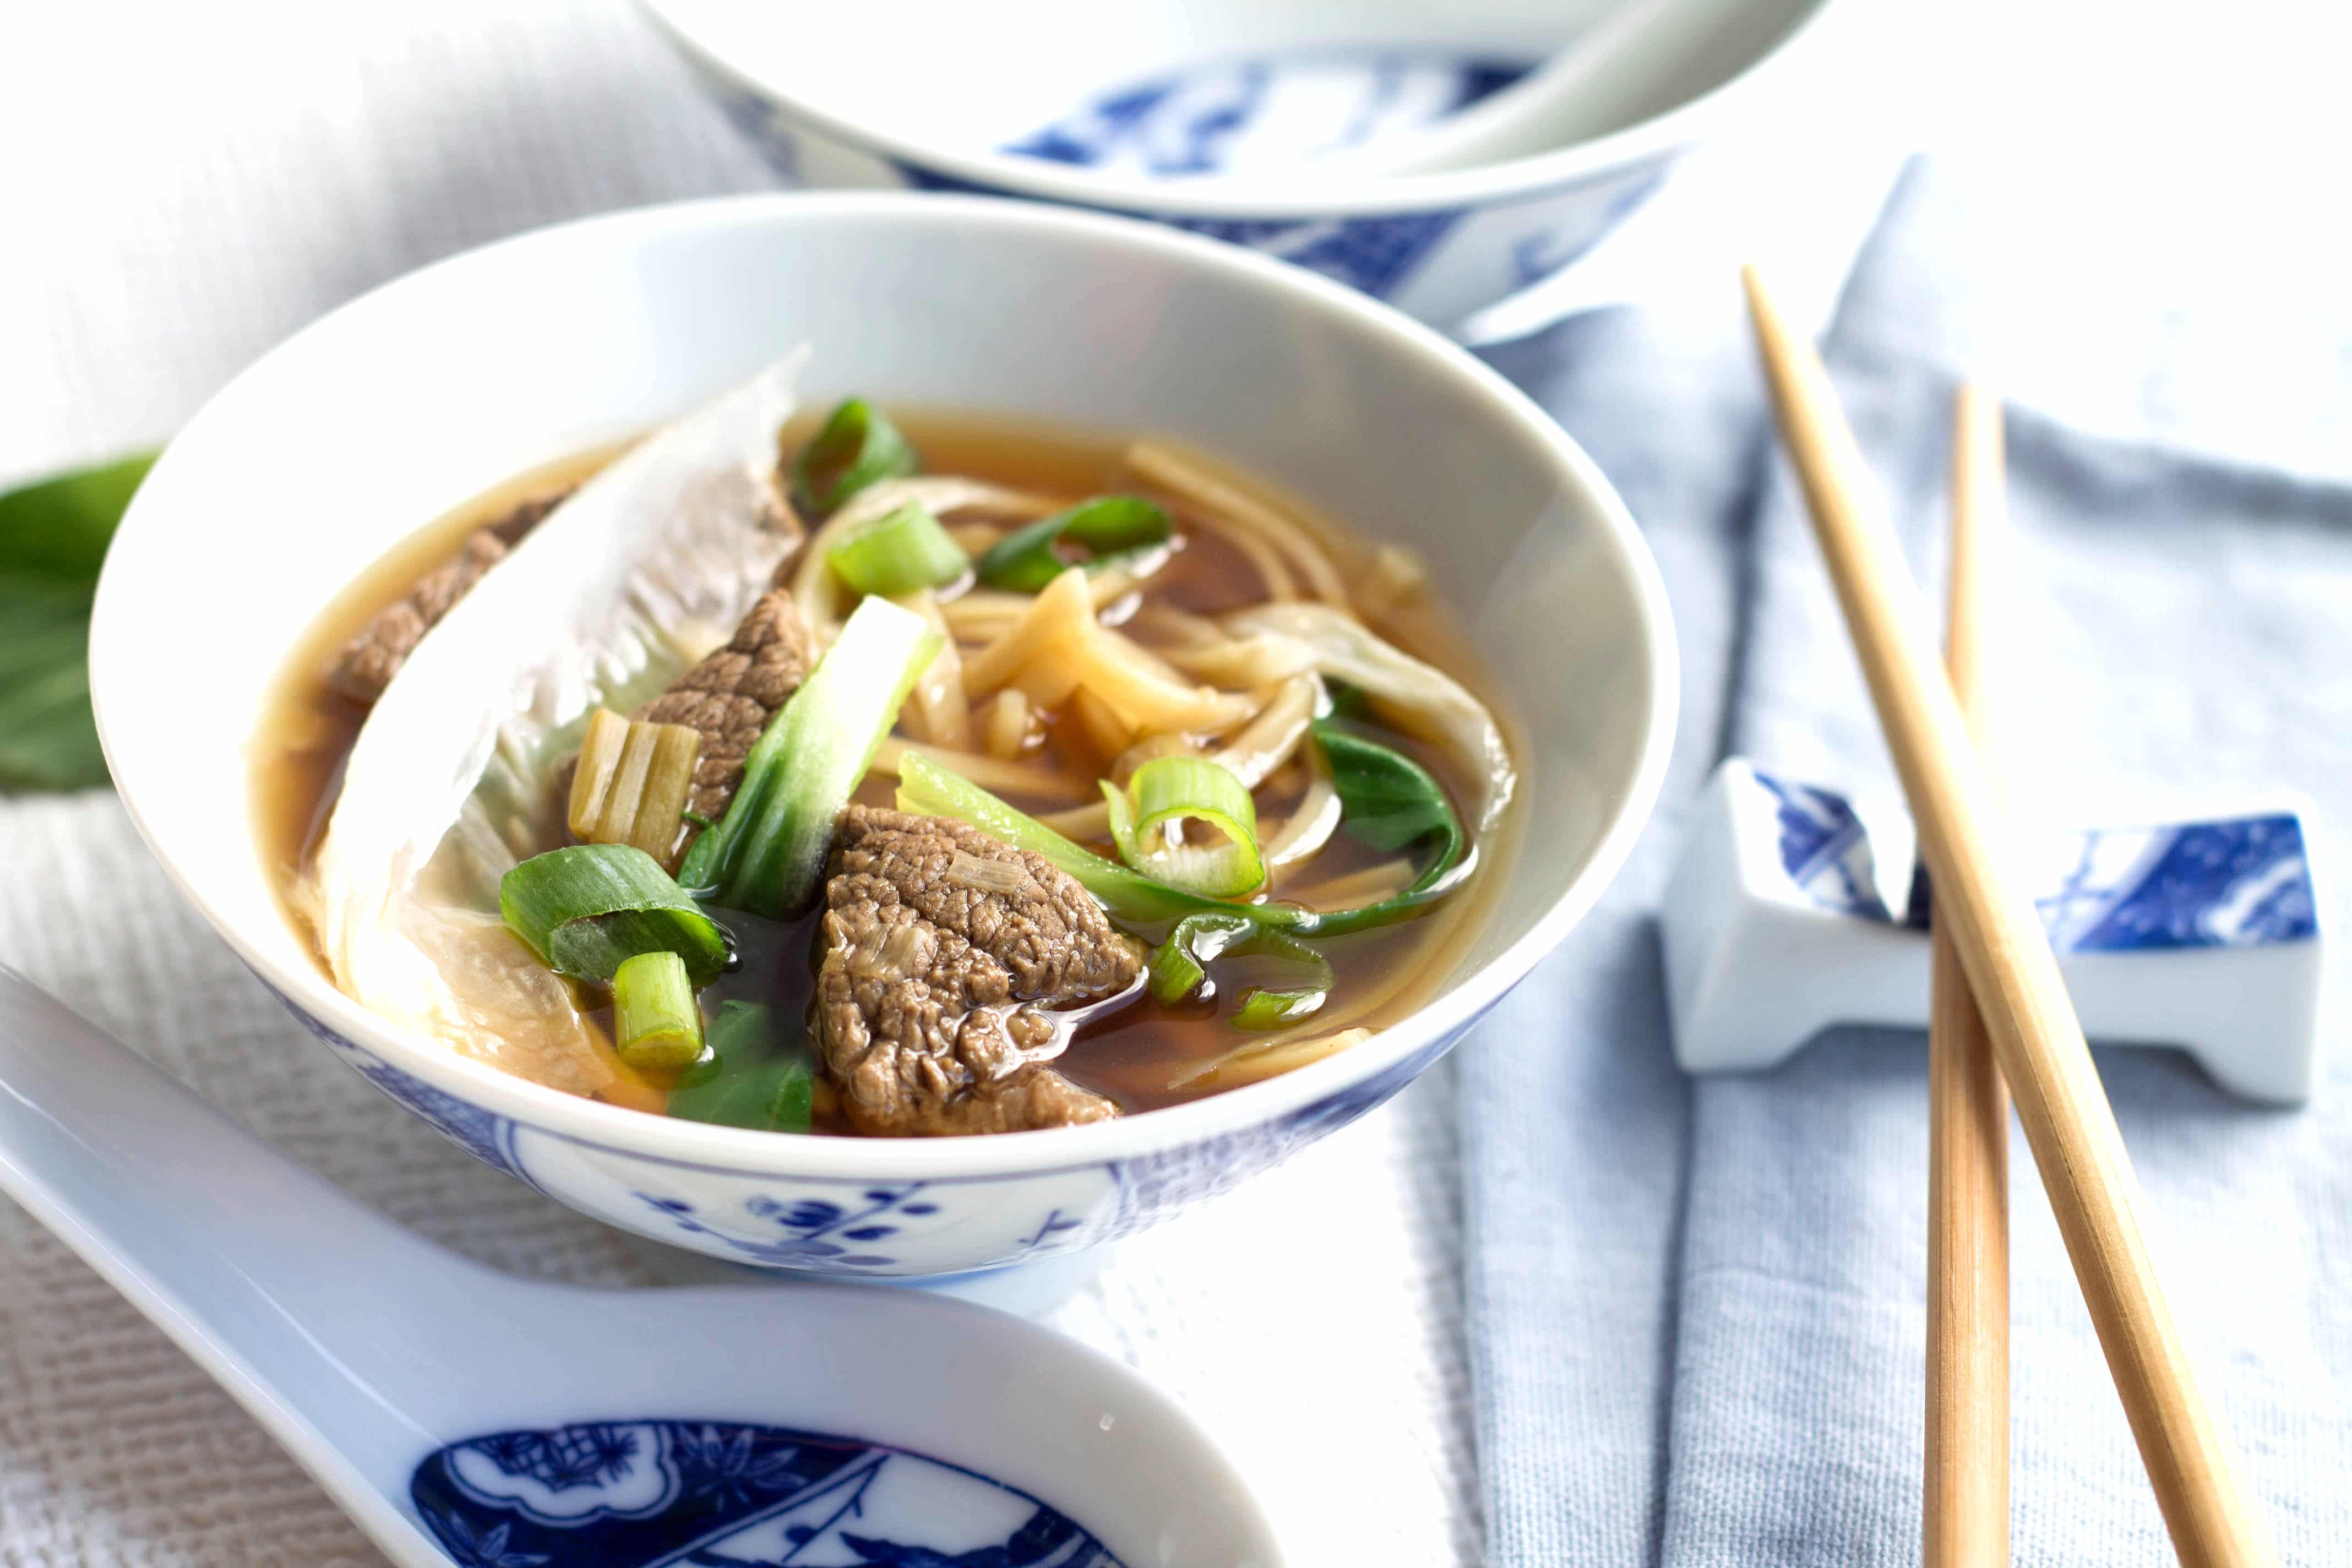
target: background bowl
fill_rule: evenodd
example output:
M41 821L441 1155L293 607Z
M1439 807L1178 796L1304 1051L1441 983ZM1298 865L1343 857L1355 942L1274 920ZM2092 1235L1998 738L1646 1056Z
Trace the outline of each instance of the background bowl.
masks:
M1615 133L1535 156L1456 173L1379 180L1314 169L1302 150L1371 142L1476 99L1559 48L1612 0L1024 0L1010 6L892 0L856 6L783 6L755 0L644 0L735 121L789 179L816 187L900 187L1010 195L1132 214L1260 249L1337 279L1446 331L1476 337L1472 316L1558 273L1641 203L1698 139L1766 111L1767 93L1812 50L1832 0L1749 0L1642 120ZM1197 175L1248 173L1248 187ZM1505 312L1523 331L1539 314Z
M655 1238L739 1261L855 1277L948 1274L1068 1251L1136 1229L1233 1184L1383 1100L1432 1062L1570 929L1617 868L1653 803L1671 736L1675 688L1671 628L1654 566L1622 505L1575 445L1519 393L1436 335L1308 273L1167 230L1025 204L878 194L740 198L619 214L524 236L426 268L319 321L247 371L200 413L158 462L115 537L94 607L89 669L101 731L121 796L170 875L257 973L347 1063L485 1162L591 1215ZM326 600L402 537L502 478L671 417L803 342L814 348L803 395L818 406L853 389L889 401L989 409L1071 426L1165 435L1242 464L1381 537L1417 545L1476 636L1527 730L1528 835L1499 884L1492 919L1434 1003L1358 1047L1287 1076L1150 1115L1050 1131L926 1142L789 1137L647 1116L537 1087L394 1028L334 989L278 904L252 822L246 750L287 651Z

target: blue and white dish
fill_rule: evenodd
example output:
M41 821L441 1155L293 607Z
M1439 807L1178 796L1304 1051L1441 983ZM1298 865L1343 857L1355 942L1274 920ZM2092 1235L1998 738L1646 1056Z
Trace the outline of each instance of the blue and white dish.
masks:
M1530 0L1265 5L1244 0L1107 6L1044 0L1006 7L952 6L919 0L856 8L779 7L743 0L645 0L730 116L789 180L810 186L902 187L1013 195L1133 214L1265 251L1328 275L1451 331L1472 332L1475 316L1559 272L1643 200L1679 156L1703 137L1754 113L1811 49L1831 0L1758 0L1768 10L1690 66L1685 86L1648 119L1602 138L1479 169L1387 178L1346 170L1343 156L1406 134L1483 98L1555 51L1603 8ZM877 31L905 41L902 47L873 48Z
M157 464L119 531L97 597L89 662L100 727L121 796L178 887L326 1046L394 1099L499 1170L610 1224L728 1261L843 1279L947 1276L1069 1253L1135 1231L1230 1188L1387 1100L1440 1056L1573 926L1616 870L1653 804L1674 727L1675 653L1662 590L1636 528L1590 461L1542 411L1465 353L1359 294L1264 258L1154 226L1028 204L865 192L742 198L621 214L521 237L435 266L346 307L274 351L201 412ZM389 1025L331 985L279 897L252 824L245 746L289 649L328 598L419 525L512 473L651 426L804 342L813 349L803 398L816 407L854 390L890 403L985 408L1064 428L1157 433L1216 454L1421 554L1527 728L1513 747L1530 799L1523 853L1496 858L1488 920L1431 1004L1364 1044L1293 1073L1165 1110L1084 1126L982 1138L891 1140L782 1136L646 1115L541 1088ZM156 661L152 633L195 603L235 601L241 614L207 622L203 661Z
M2306 1100L2316 1083L2324 949L2311 848L2300 804L2263 802L2192 819L2019 835L2017 870L2033 897L2087 1035L2103 1041L2183 1047L2223 1085L2252 1099L2292 1102ZM1894 813L1870 810L1833 789L1788 781L1736 758L1725 762L1703 799L1661 915L1676 1057L1691 1071L1752 1069L1777 1063L1832 1023L1926 1024L1929 887L1914 864L1910 824Z

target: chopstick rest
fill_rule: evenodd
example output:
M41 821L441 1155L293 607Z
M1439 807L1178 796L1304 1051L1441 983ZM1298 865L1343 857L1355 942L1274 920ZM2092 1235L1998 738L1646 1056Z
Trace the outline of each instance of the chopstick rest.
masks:
M2319 1003L2325 948L2302 803L2282 796L2184 821L2016 836L2017 871L2034 900L2086 1033L2103 1043L2182 1048L2229 1091L2257 1102L2302 1103L2314 1092L2320 1063ZM1736 757L1722 763L1701 797L1665 894L1661 913L1670 1022L1677 1062L1692 1073L1761 1070L1787 1058L1823 1029L1843 1022L1925 1027L1929 1009L1925 882L1914 876L1912 826L1901 811L1859 805L1833 789L1784 780Z

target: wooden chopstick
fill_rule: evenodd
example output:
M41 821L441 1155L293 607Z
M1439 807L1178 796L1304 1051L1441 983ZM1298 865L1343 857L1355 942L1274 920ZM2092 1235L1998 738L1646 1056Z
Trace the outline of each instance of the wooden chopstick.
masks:
M1933 926L1929 1037L1929 1215L1923 1538L1924 1568L2001 1568L2009 1562L2008 1259L2007 1162L2009 1101L1982 1016L1977 1007L1948 923L1938 917ZM1989 682L1985 669L1992 566L1990 558L2004 511L2001 411L1998 401L1978 385L1963 384L1956 401L1952 452L1952 518L1946 668L1980 760L1993 767Z
M1871 510L1862 458L1817 353L1791 330L1752 266L1742 276L1784 443L1790 454L1887 742L1915 817L1941 922L1950 931L1990 1034L2178 1555L2189 1566L2270 1564L2273 1553L2242 1489L2232 1458L2200 1394L2142 1237L2135 1184L2117 1129L2033 906L2009 875L1988 783L1955 699L1927 640L1923 605L1887 523Z

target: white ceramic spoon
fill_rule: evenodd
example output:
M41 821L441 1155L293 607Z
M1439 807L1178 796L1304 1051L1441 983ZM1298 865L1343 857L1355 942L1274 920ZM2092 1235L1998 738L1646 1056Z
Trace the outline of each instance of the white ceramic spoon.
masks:
M13 972L0 967L0 1184L121 1290L251 1412L394 1562L417 1568L628 1568L685 1558L782 1563L1007 1562L1049 1568L1281 1563L1270 1527L1239 1476L1180 1409L1122 1366L1025 1321L950 1300L883 1288L772 1284L668 1289L596 1289L517 1280L451 1254L390 1222L264 1142Z

